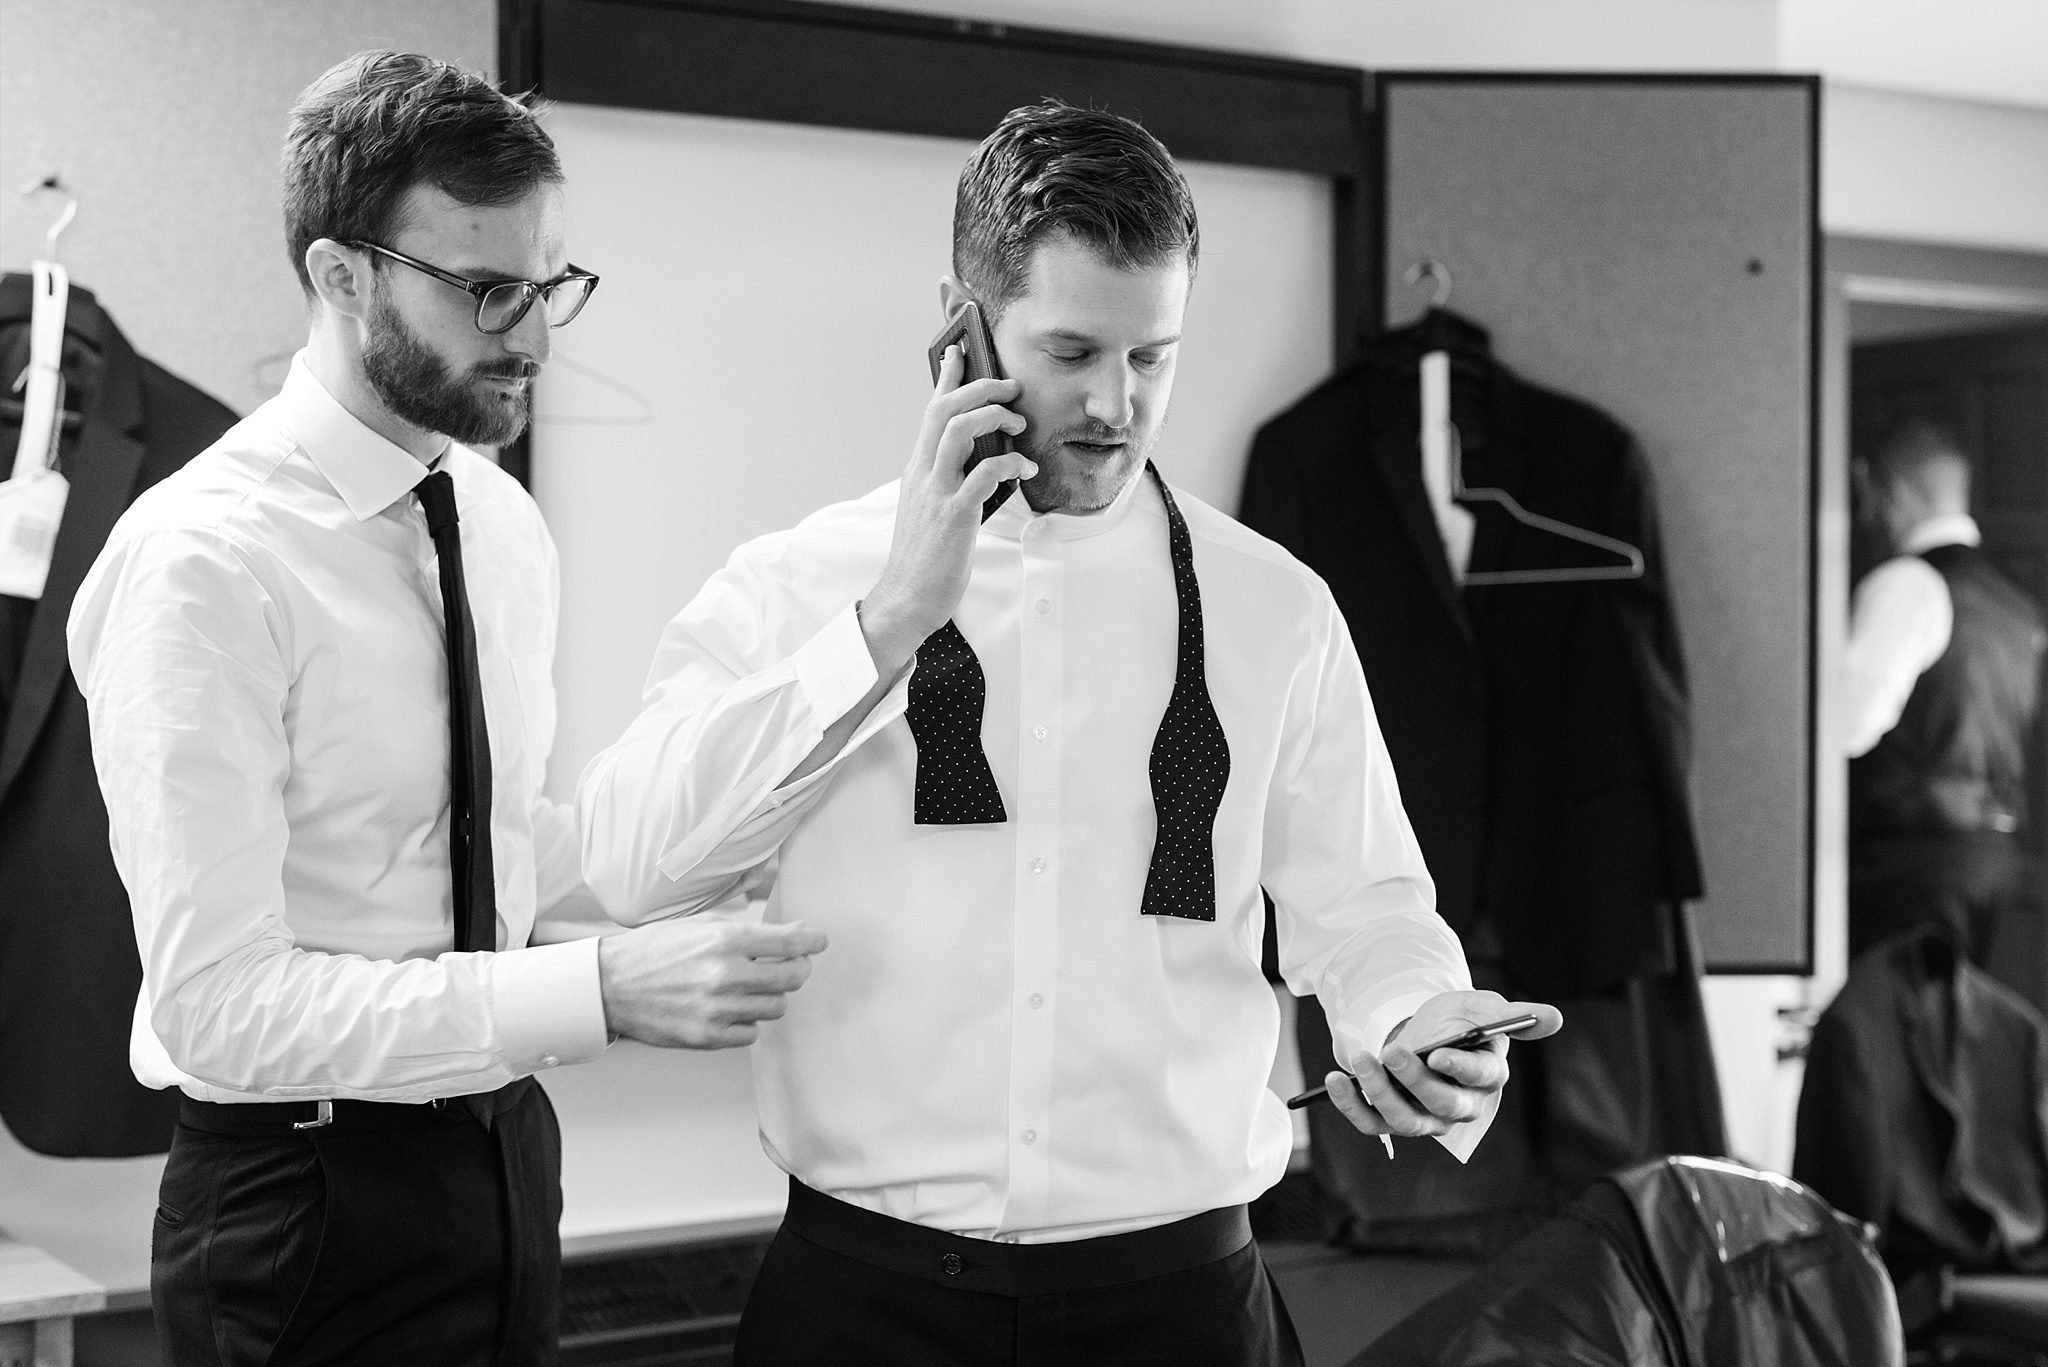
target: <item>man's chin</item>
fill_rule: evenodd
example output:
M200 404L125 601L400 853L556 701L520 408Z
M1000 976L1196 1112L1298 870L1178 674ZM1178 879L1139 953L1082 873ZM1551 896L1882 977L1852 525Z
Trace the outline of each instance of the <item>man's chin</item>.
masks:
M1041 474L1022 483L1028 502L1038 513L1059 512L1082 514L1097 512L1112 504L1138 471L1136 465L1113 469L1097 464L1079 466L1064 457L1056 456L1049 460L1040 460Z

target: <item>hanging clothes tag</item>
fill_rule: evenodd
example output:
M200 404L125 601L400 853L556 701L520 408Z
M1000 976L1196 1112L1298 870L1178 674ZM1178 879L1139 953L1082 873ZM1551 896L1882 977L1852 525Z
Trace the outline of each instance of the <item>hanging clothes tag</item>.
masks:
M1425 353L1420 362L1420 438L1423 480L1454 582L1463 582L1469 563L1476 521L1475 515L1454 500L1451 469L1454 434L1451 418L1450 393L1450 357L1445 351Z
M26 479L19 477L0 483L0 594L36 600L42 597L68 493L68 485L63 476L47 468Z
M32 303L29 365L14 387L25 390L23 423L13 462L11 478L0 484L0 594L33 599L41 598L68 494L68 482L55 469L63 397L62 348L68 301L68 273L55 262L36 260L32 266Z

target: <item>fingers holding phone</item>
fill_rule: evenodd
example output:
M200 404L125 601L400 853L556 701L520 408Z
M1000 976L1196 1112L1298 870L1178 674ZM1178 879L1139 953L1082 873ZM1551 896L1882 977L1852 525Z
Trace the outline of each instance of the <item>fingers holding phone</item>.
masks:
M1026 419L1003 405L1017 398L1021 388L1016 381L994 376L968 377L962 347L956 344L946 347L919 441L913 453L909 474L935 477L935 488L961 488L976 471L984 474L990 490L1003 481L1027 477L1028 458L1011 449L1011 440L1025 431Z
M1010 448L1010 439L1024 432L1025 418L1002 405L1017 398L1019 385L1001 376L975 306L968 305L935 341L930 357L935 388L901 485L890 553L882 573L861 606L862 629L880 674L890 678L908 664L920 644L950 618L966 588L980 523L1016 482L1038 473L1032 460Z

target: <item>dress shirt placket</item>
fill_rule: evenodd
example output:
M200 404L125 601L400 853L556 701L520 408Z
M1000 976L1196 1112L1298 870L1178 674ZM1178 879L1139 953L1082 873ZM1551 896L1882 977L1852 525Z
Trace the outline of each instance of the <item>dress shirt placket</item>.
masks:
M1063 714L1065 548L1047 517L1028 523L1019 542L1021 569L1019 626L1016 871L1010 1045L1009 1178L999 1234L1039 1228L1049 1222L1051 1146L1059 1139L1049 1129L1054 1065L1055 995L1062 869L1060 779Z

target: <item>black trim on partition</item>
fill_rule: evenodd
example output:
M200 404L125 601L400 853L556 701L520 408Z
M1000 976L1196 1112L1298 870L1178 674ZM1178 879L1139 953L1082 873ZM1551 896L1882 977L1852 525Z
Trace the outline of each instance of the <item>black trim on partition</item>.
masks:
M497 71L500 88L515 95L538 90L541 83L539 30L539 0L498 0ZM531 426L498 450L498 464L526 487L531 489L532 463Z
M1391 268L1386 240L1388 129L1385 117L1387 88L1393 84L1588 85L1741 85L1805 89L1808 99L1809 139L1808 155L1809 229L1808 481L1810 529L1808 545L1807 738L1804 939L1804 957L1782 961L1719 962L1706 968L1712 974L1812 976L1815 968L1817 916L1818 775L1822 759L1818 724L1820 627L1818 520L1822 480L1822 362L1823 236L1818 210L1820 185L1821 77L1810 75L1743 72L1596 73L1432 70L1374 72L1369 86L1375 124L1365 181L1373 194L1372 243L1362 259L1372 267L1360 293L1371 303L1366 325L1373 331L1384 326L1386 282Z
M1809 335L1809 518L1808 577L1809 631L1807 647L1808 741L1806 870L1806 941L1804 958L1792 967L1797 976L1812 976L1816 966L1819 791L1817 778L1824 758L1819 724L1821 611L1820 582L1820 521L1823 478L1824 305L1826 282L1823 233L1819 211L1821 188L1822 78L1816 75L1786 77L1807 87L1809 127L1808 176L1810 230Z
M1011 108L1051 95L1137 117L1180 158L1309 173L1332 179L1333 360L1341 366L1380 324L1368 304L1379 288L1366 278L1367 248L1378 232L1365 179L1368 148L1365 72L1354 68L806 0L499 0L499 64L505 89L534 89L558 101L980 141ZM501 451L501 463L526 483L531 470L525 437Z

